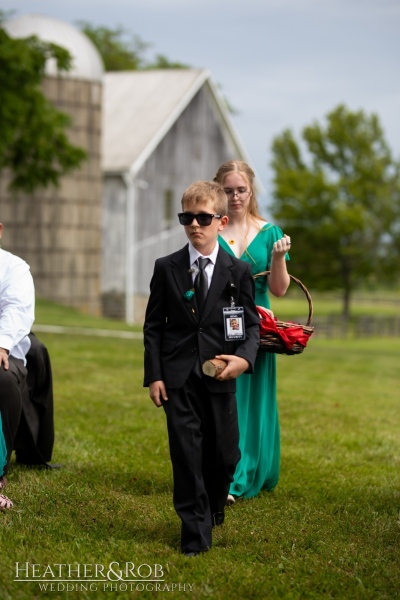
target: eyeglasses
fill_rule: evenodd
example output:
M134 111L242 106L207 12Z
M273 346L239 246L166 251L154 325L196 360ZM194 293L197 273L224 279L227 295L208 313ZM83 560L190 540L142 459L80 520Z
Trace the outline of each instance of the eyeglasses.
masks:
M234 197L237 193L238 197L241 197L247 194L248 193L251 191L245 188L239 188L235 190L228 188L227 188L223 190L227 196L231 196Z
M221 218L223 215L215 214L211 214L203 213L195 214L188 212L183 213L178 213L178 216L180 224L186 226L191 225L195 218L197 222L200 226L207 226L211 225L212 220L215 216L215 218Z

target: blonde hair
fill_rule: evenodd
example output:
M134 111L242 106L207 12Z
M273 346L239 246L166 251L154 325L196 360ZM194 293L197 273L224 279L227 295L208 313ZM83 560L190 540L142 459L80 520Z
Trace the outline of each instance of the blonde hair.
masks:
M203 181L198 181L193 183L187 188L183 194L181 202L183 209L187 209L189 206L203 203L209 200L213 201L215 213L224 216L227 214L227 197L221 185L217 182Z
M214 182L218 182L222 187L224 185L224 181L228 174L235 172L240 174L246 181L251 191L248 214L255 219L263 219L260 214L256 194L254 182L255 176L254 172L246 162L239 160L232 160L224 163L220 166L213 180Z

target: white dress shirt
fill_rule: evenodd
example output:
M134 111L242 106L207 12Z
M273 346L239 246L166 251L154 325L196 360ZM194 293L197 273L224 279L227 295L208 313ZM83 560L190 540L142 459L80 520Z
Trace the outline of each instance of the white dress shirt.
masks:
M26 364L26 355L30 348L30 341L28 335L34 322L35 294L33 281L28 264L20 258L0 248L0 347L8 350L10 355L22 360Z
M199 253L190 242L188 242L189 248L190 263L192 272L192 278L193 284L199 269L197 262L198 258L207 258L210 260L204 270L207 276L208 288L210 287L211 282L218 253L219 246L218 241L210 255L204 256Z

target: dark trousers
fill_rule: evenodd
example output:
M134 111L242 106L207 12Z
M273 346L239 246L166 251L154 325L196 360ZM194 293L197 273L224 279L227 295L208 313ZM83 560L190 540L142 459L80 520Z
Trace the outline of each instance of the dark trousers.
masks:
M184 553L205 550L211 547L212 537L212 526L223 522L225 505L229 489L240 454L238 445L239 436L235 393L210 393L204 383L203 379L192 373L183 387L179 389L167 389L168 399L163 405L166 414L174 482L173 500L175 509L182 522L181 537L181 548Z
M5 370L3 366L0 369L0 409L2 421L3 432L7 450L7 463L3 475L7 474L9 467L10 459L14 444L14 439L16 435L20 421L22 408L22 394L25 383L27 372L22 360L17 359L11 356L9 359L9 369Z
M50 466L54 441L53 393L52 372L49 354L46 347L32 332L29 336L31 342L31 346L27 354L27 375L26 384L22 393L22 412L18 430L14 442L14 449L16 453L16 460L18 464Z

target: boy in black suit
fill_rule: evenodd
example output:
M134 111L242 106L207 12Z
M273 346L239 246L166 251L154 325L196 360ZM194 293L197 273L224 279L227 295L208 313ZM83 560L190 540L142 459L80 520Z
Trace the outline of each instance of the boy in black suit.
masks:
M189 242L184 248L168 256L156 260L144 325L145 365L144 385L149 387L149 395L157 407L163 406L166 414L174 482L174 506L182 521L181 540L181 551L188 556L195 556L211 547L211 526L223 524L224 508L236 465L240 457L235 393L236 389L236 377L245 372L252 372L259 342L259 318L254 302L254 284L249 265L229 255L217 243L218 234L227 224L227 200L223 188L215 182L195 182L184 192L182 200L183 213L179 214L180 223L184 225ZM201 366L206 360L215 357L225 360L228 366L215 378L202 375ZM227 325L230 316L241 319L242 332L232 332Z

